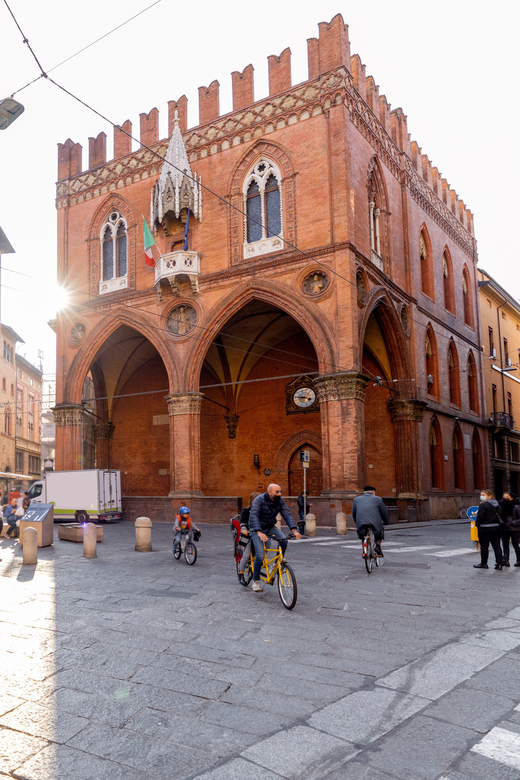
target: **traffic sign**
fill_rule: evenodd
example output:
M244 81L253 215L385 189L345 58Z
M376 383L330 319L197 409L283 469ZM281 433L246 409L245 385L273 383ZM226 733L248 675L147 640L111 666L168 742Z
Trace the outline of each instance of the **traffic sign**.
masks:
M478 506L473 506L467 509L467 517L471 520L475 520L477 516L478 510Z
M310 451L308 450L300 450L299 455L300 461L304 464L308 464L310 461Z

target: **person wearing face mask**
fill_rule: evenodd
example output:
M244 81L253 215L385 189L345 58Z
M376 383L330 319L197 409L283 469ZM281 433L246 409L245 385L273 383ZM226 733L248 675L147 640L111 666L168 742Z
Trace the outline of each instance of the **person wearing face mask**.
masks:
M501 516L498 502L495 500L493 492L488 489L483 489L480 495L480 503L475 524L478 530L481 555L481 560L480 564L475 564L473 568L484 569L489 569L488 564L489 544L491 543L495 556L495 570L502 570L501 529Z

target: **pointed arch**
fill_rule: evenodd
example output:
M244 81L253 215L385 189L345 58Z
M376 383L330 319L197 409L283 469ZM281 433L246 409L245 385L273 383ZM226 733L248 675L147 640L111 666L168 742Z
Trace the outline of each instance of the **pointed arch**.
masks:
M180 371L176 354L172 349L167 335L157 328L156 321L147 317L140 311L134 312L128 307L112 309L110 316L103 319L85 338L68 371L63 393L63 402L70 403L80 403L83 383L92 363L95 361L96 355L106 340L122 325L126 325L142 335L154 346L163 362L168 376L170 392L178 392Z
M444 306L447 311L454 315L456 314L455 301L455 293L453 273L453 265L450 252L446 245L443 250L442 257L443 282L444 294Z
M449 399L450 403L460 408L461 404L460 377L460 368L457 348L452 338L450 340L447 352L448 388L449 386Z
M441 429L437 417L433 415L430 426L429 439L431 487L444 490L444 454Z
M462 273L462 287L463 299L464 321L466 325L473 329L474 327L474 309L472 297L472 290L471 277L467 265L464 265Z
M418 253L420 268L421 291L431 299L435 301L434 290L433 259L431 242L426 225L423 223L419 232L419 240Z
M479 393L478 384L477 365L472 350L468 352L467 367L468 397L470 411L479 414Z
M454 486L456 490L465 490L465 457L463 436L458 422L456 422L453 430L452 441L453 464L454 480Z
M106 278L106 268L111 265L115 274L112 287L108 292L114 292L118 290L117 277L125 278L125 285L119 289L135 289L136 283L136 259L137 223L134 209L129 200L119 194L111 193L103 201L96 210L91 220L88 233L89 290L91 295L97 297L100 293L100 282ZM117 219L110 221L109 218L112 212L119 214ZM112 253L111 258L105 253L110 251L110 246ZM110 234L106 235L105 222ZM118 229L124 224L124 232Z
M383 170L377 156L373 156L369 163L367 174L368 214L368 220L371 250L377 257L372 256L373 262L385 272L389 274L391 259L390 254L391 250L390 241L390 218L388 194ZM382 268L380 261L382 259Z
M440 394L440 389L437 344L435 334L431 323L428 323L425 334L424 348L425 353L426 386L428 395L429 395L439 400Z
M473 481L473 487L475 491L478 491L484 487L483 470L482 445L478 429L474 428L472 439L472 459Z
M293 295L290 289L282 290L279 285L267 280L261 282L255 281L246 282L217 304L206 316L201 324L201 339L193 339L186 355L181 383L185 391L197 391L199 386L200 373L209 347L228 320L248 303L256 299L269 303L290 315L303 329L312 343L318 359L318 370L322 373L333 373L338 370L333 332L316 305L306 301L301 301Z

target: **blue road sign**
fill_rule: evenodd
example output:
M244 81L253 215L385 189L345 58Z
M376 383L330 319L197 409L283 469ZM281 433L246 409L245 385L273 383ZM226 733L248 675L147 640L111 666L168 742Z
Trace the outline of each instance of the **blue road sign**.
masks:
M478 510L478 506L473 506L467 509L467 517L471 520L475 520L477 516Z

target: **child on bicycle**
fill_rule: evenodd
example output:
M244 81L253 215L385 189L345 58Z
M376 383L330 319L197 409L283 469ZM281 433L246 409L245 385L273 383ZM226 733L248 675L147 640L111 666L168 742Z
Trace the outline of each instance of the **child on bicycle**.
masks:
M175 520L174 529L174 537L172 547L172 552L174 551L176 544L180 544L183 535L187 535L187 542L193 542L193 532L195 531L200 536L200 530L191 519L189 507L181 506Z

